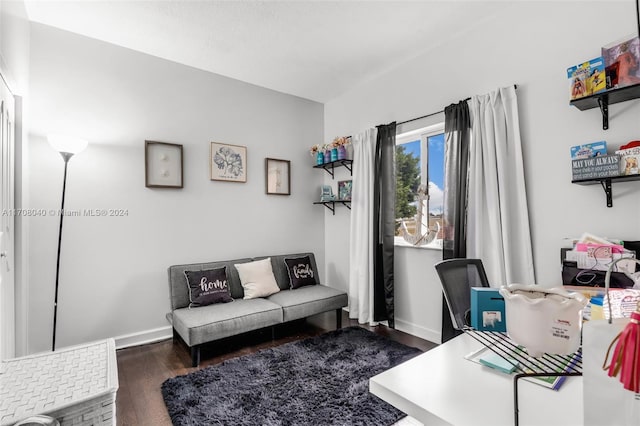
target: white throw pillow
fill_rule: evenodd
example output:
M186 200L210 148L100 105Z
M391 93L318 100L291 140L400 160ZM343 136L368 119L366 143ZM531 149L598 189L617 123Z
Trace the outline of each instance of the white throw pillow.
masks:
M238 272L244 292L244 299L249 299L265 297L280 291L273 272L270 257L262 260L239 264L234 265Z

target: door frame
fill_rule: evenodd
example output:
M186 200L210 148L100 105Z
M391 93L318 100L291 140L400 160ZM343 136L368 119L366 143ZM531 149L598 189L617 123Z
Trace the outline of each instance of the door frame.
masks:
M0 73L0 162L1 166L0 183L0 234L3 238L0 242L0 360L15 356L16 345L15 292L15 228L15 136L16 132L15 111L15 98L6 81Z

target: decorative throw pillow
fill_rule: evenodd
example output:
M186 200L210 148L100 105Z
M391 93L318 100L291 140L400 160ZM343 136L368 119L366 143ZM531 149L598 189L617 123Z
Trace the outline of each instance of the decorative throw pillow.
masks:
M242 286L244 290L244 299L249 299L265 297L280 291L273 273L270 257L262 260L239 264L234 265L238 271Z
M188 283L190 303L189 307L197 307L204 306L216 303L225 303L233 301L227 281L226 272L226 267L200 271L185 271L184 273Z
M284 261L286 265L290 281L290 285L291 289L295 289L304 286L316 284L315 275L309 255L304 257L294 258L285 258Z

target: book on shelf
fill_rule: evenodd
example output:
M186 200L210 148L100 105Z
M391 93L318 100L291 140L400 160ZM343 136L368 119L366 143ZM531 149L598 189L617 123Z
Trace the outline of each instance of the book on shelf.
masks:
M607 89L605 69L605 61L603 57L598 57L568 68L567 73L570 85L570 99L572 100L602 92Z
M564 373L571 372L581 359L580 353L576 353L572 355L557 357L557 366L552 369L550 368L543 371L537 371L524 364L536 363L536 359L528 356L524 348L520 347L499 350L500 354L497 353L485 346L465 356L466 359L471 361L510 375L521 373L551 373L551 370L558 373ZM551 376L539 376L523 377L523 379L556 391L560 388L568 376ZM523 358L527 360L526 363L518 360ZM508 356L507 353L511 353L514 356Z
M610 75L609 88L614 88L637 84L640 84L640 67L637 66L640 61L640 37L634 33L622 38L602 47L601 52L604 60L605 68L609 68L609 73L615 72L614 76ZM615 77L615 80L611 77Z
M589 75L589 71L585 64L581 64L579 65L573 66L567 69L567 75L569 80L570 86L570 100L575 100L583 97L588 95L587 88L587 79Z

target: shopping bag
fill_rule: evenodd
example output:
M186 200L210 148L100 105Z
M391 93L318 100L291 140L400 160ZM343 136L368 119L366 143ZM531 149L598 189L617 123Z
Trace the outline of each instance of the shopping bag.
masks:
M624 388L618 377L609 377L608 372L603 367L609 346L615 338L629 323L629 318L613 319L612 324L607 320L592 320L585 323L582 330L583 382L584 422L585 426L640 426L640 395Z

